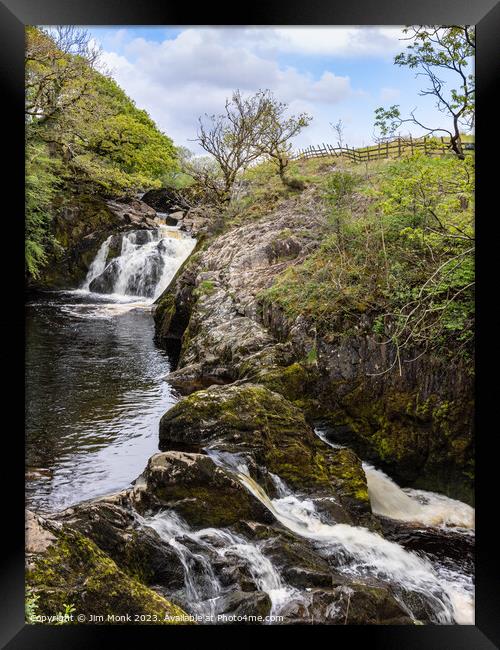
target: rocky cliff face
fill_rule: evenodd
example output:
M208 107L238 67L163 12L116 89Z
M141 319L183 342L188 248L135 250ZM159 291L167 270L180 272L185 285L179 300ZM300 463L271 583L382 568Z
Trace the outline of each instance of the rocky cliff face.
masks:
M208 240L183 268L158 303L155 315L157 339L160 344L181 346L178 366L168 379L185 394L212 384L240 381L258 384L279 393L303 410L309 421L322 420L333 439L347 443L365 458L374 460L403 485L413 485L439 491L470 502L472 498L473 458L473 381L467 367L460 363L452 364L435 356L422 356L414 362L403 364L402 371L383 372L389 364L390 348L379 344L372 332L372 321L368 314L360 314L357 324L347 333L340 331L333 336L320 336L304 314L292 321L274 304L262 299L261 291L271 286L279 273L299 262L318 245L326 218L322 202L313 189L283 203L277 210L258 220L233 228Z

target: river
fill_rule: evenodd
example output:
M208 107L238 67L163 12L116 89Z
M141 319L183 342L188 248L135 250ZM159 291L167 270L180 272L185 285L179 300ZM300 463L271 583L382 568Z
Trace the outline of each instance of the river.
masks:
M123 236L122 254L108 265L114 265L114 276L107 275L110 290L119 285L124 293L95 293L88 289L89 283L102 276L106 264L105 253L110 241L103 242L81 290L45 292L31 297L26 307L26 493L27 505L41 511L58 510L86 499L100 496L125 487L141 473L148 459L158 448L158 423L161 416L175 401L172 390L164 378L171 368L167 354L155 345L151 304L168 284L177 269L196 243L174 229L159 228L157 232L139 231L141 237L129 233ZM152 285L137 284L137 277L156 277ZM150 296L137 295L142 290Z
M196 244L194 240L174 228L159 226L157 230L131 232L121 235L121 249L118 253L111 236L103 242L79 290L44 292L31 296L26 308L26 498L28 507L40 512L50 512L123 489L142 473L149 457L158 450L158 427L160 418L177 399L165 378L171 368L168 354L155 345L152 306ZM325 557L346 557L339 570L350 579L373 579L388 583L403 605L407 588L428 600L433 623L472 623L474 619L473 552L474 511L469 506L434 493L400 488L376 467L363 463L373 512L388 522L388 538L362 527L322 521L313 499L292 492L279 477L274 477L279 495L272 500L251 477L241 457L208 452L214 462L229 471L292 534L307 540L314 552ZM139 524L153 529L177 554L185 572L185 585L176 596L189 613L214 615L225 588L214 572L213 561L236 557L247 565L256 585L269 594L275 615L295 601L306 604L308 591L289 586L259 545L225 529L192 530L170 508L147 518L138 517ZM325 444L338 447L321 428L315 430Z

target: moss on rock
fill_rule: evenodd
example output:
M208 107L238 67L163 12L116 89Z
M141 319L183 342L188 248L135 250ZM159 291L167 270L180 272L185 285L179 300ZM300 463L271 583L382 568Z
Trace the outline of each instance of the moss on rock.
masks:
M139 491L140 509L159 509L167 507L174 509L180 515L194 528L217 527L229 527L243 520L258 521L266 521L270 519L269 513L233 476L215 464L210 457L200 454L171 451L157 454L151 457L143 475L145 486Z
M471 414L473 410L472 404L461 401L445 401L437 395L432 395L425 400L419 399L418 393L389 391L378 399L367 399L365 391L360 387L343 399L343 408L329 412L326 419L340 432L339 438L351 445L365 458L375 461L401 484L441 492L472 504L474 474Z
M355 454L331 449L319 440L299 409L281 395L261 385L244 383L227 386L212 386L208 389L196 392L181 400L162 417L160 424L160 445L162 449L183 447L187 449L213 448L234 453L242 453L251 457L257 466L277 475L293 489L328 495L344 501L344 505L357 514L361 511L369 513L370 507L367 495L366 480L359 460ZM257 472L256 479L262 478Z
M27 573L27 586L35 594L39 595L37 614L52 616L65 609L65 604L73 604L76 615L84 614L89 622L91 615L104 616L103 623L109 622L107 616L129 616L133 620L125 621L131 623L161 624L184 623L183 617L187 616L183 610L119 569L115 563L89 539L74 531L66 528L57 533L57 540L45 552L34 559Z

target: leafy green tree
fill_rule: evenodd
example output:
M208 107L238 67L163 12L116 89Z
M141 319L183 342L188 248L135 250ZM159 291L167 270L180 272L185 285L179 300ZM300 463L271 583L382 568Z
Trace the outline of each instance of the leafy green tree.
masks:
M29 143L26 148L25 181L25 259L26 273L33 278L38 278L41 270L47 260L46 249L54 245L54 239L50 232L50 225L52 218L51 203L58 184L57 173L57 162L49 157L45 143Z
M47 261L47 252L57 245L51 233L54 197L75 183L86 186L88 192L111 196L159 187L164 176L178 170L177 153L171 139L160 131L146 112L137 108L134 103L113 80L98 70L99 54L86 31L73 27L46 29L27 27L26 35L26 268L29 276L36 278Z
M420 127L430 134L441 132L447 133L450 137L450 148L460 159L464 158L461 136L461 129L473 129L475 112L475 77L471 69L475 52L475 28L470 26L433 26L422 25L408 27L403 30L410 42L405 51L398 54L395 58L395 65L417 70L417 76L422 77L428 82L428 87L419 92L423 96L435 97L437 108L451 119L451 128L444 128L440 126L432 127L424 124L417 118L414 109L408 118L402 118L398 105L394 105L387 109L380 107L375 111L375 125L383 136L393 135L396 129L404 123L411 123ZM446 77L452 75L457 85L449 89L446 81L442 79L443 73Z
M72 26L60 26L51 30L28 26L26 30L26 43L25 66L26 75L25 86L26 93L25 106L26 121L29 126L40 125L58 118L90 93L91 71L98 63L100 51L94 46L88 31Z

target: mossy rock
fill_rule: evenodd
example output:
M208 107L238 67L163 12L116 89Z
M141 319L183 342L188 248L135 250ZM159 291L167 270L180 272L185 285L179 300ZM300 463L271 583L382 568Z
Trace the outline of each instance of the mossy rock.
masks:
M215 464L208 455L172 451L156 454L149 459L148 464L141 478L145 481L145 485L137 493L139 500L137 507L143 510L160 510L166 507L173 509L192 527L197 529L211 527L223 528L237 524L242 521L271 521L272 517L261 503L257 500L228 472Z
M329 412L325 419L339 433L338 440L350 445L364 458L372 461L386 471L400 484L440 492L469 503L473 502L474 459L471 415L474 407L470 401L445 401L437 395L432 395L424 400L419 399L418 393L389 391L379 399L369 398L361 385L343 400L343 408Z
M365 479L359 460L353 452L349 457L343 451L339 460L339 451L326 446L316 435L306 420L302 411L281 395L257 384L238 383L228 386L212 386L206 390L198 391L181 400L163 416L160 422L160 445L162 449L183 448L189 450L198 450L209 448L250 456L254 464L250 468L256 480L265 481L270 472L277 475L292 489L310 493L329 495L337 502L345 497L344 503L356 516L359 512L370 513L370 508ZM274 486L268 479L265 485L272 497ZM344 512L343 521L349 521Z
M66 528L57 532L57 541L47 548L45 552L34 559L27 573L27 587L35 594L39 596L37 614L52 616L64 611L66 603L74 606L76 616L83 613L89 622L92 615L104 617L103 623L108 623L107 616L130 616L129 623L162 624L186 623L187 614L180 608L125 573L101 550L89 539L77 532Z
M302 402L309 393L310 389L311 377L309 371L301 364L296 362L288 366L268 369L259 372L255 380L272 391L282 395L292 402Z
M119 568L133 578L147 585L167 585L171 588L181 588L184 583L184 570L176 552L151 528L146 527L137 529L135 518L127 500L128 490L109 497L85 502L58 513L57 520L90 539L117 564Z

